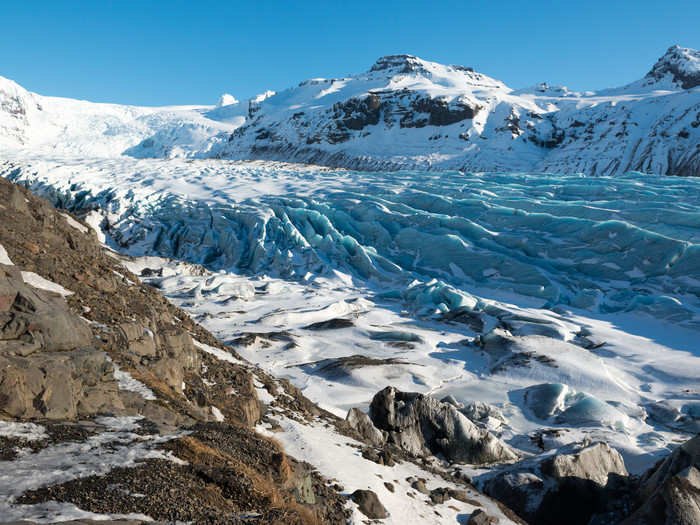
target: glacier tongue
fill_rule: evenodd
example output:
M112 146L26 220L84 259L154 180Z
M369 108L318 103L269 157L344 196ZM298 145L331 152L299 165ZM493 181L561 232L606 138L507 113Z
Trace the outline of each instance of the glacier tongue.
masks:
M117 160L67 161L36 160L0 165L0 175L24 182L56 203L74 211L101 208L112 243L134 255L155 254L203 264L210 268L299 279L340 269L386 296L404 300L409 309L423 313L443 312L458 308L476 308L480 302L473 291L490 298L512 293L530 298L539 306L563 305L602 313L637 310L680 323L697 326L700 289L700 181L637 175L613 178L558 175L428 173L412 172L372 173L336 171L271 163L232 163L217 161L166 161L121 159Z

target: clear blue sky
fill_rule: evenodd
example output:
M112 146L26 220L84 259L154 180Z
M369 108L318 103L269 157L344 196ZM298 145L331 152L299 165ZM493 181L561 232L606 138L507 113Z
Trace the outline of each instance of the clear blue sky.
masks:
M470 66L517 89L541 81L566 85L573 89L593 89L626 83L643 76L670 44L700 48L700 1L521 1L429 1L326 2L138 1L5 1L0 8L0 75L11 78L28 89L44 94L129 104L153 105L176 104L213 104L224 91L242 100L267 89L280 90L312 77L334 77L366 70L381 54L410 53L432 61Z

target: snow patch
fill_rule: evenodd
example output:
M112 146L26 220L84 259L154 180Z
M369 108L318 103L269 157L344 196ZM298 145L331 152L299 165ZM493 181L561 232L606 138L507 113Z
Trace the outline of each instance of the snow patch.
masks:
M147 400L155 400L157 399L152 390L148 388L145 384L135 379L127 372L120 369L117 363L112 362L114 367L114 376L118 383L119 389L122 390L134 392L140 395Z
M48 280L33 272L26 271L22 271L21 274L25 283L36 288L59 294L60 295L65 297L73 294L74 292L66 289L58 284Z
M9 256L5 248L0 243L0 264L9 265L11 266L14 265Z
M36 441L48 438L48 434L43 426L31 423L23 423L0 420L0 437L9 437L22 439L28 441Z
M71 226L82 233L86 233L88 232L88 228L78 222L69 215L67 214L61 213L60 215L64 217L70 226Z

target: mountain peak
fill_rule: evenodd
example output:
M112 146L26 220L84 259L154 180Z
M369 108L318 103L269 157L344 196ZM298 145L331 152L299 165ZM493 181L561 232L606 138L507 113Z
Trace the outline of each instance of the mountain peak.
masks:
M415 56L406 54L397 54L395 55L389 55L381 57L377 60L370 70L372 72L389 70L396 71L400 73L410 73L422 69L424 62L419 58Z
M666 52L656 63L645 77L646 79L658 81L670 75L673 83L685 89L691 89L700 85L700 51L694 49L682 47L675 45L668 48Z

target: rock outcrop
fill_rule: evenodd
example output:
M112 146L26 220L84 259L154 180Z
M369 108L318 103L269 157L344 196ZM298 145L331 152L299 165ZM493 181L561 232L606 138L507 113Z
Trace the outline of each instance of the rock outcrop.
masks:
M441 455L449 461L476 464L484 464L517 460L517 455L506 445L487 431L479 428L452 405L418 393L404 393L390 386L375 395L370 406L370 418L378 429L387 433L388 441L414 456Z
M373 445L378 447L383 445L386 441L386 433L381 431L375 427L368 415L356 408L351 408L348 413L346 418L347 424Z
M700 434L680 446L641 477L635 500L639 506L623 523L627 525L688 525L700 523Z
M484 483L483 490L489 495L505 504L528 522L546 525L563 523L585 525L594 515L607 512L618 503L623 504L624 500L615 495L625 494L628 487L628 474L621 455L604 442L581 447L571 446L543 459L539 458L527 459L501 471Z

